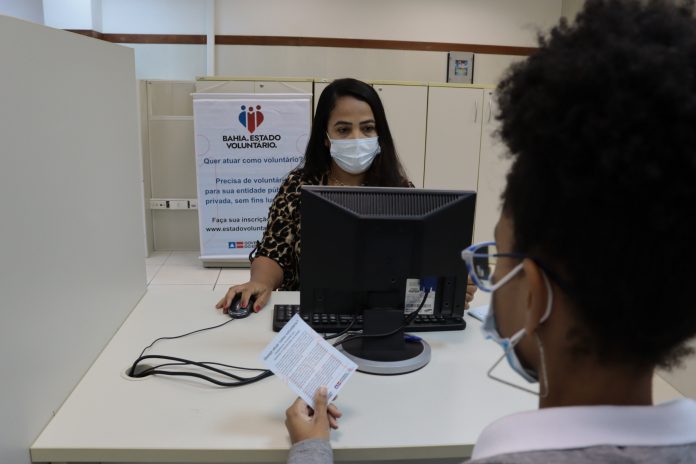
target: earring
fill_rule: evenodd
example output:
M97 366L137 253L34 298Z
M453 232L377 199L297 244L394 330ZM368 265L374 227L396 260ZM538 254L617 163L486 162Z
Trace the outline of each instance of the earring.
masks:
M535 331L535 337L538 347L540 355L540 368L539 372L540 386L540 390L539 395L541 398L545 398L549 395L548 377L546 368L545 357L545 353L543 345L540 338Z

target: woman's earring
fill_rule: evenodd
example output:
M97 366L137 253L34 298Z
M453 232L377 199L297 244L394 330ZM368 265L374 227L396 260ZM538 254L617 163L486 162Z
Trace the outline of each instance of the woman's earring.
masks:
M535 337L538 347L540 355L540 368L539 373L540 389L539 396L542 398L546 398L549 393L548 378L545 359L545 353L543 345L540 338L535 331Z

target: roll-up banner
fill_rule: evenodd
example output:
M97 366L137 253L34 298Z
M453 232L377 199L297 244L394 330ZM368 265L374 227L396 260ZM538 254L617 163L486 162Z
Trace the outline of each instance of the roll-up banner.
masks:
M312 94L223 94L193 93L193 100L200 242L200 257L202 261L246 263L249 254L261 238L266 225L269 208L285 175L302 161L310 131Z

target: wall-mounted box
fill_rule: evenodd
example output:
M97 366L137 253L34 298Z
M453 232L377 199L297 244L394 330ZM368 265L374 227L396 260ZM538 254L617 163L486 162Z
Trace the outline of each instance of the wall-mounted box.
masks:
M448 52L448 61L447 82L452 83L458 83L471 84L473 83L474 61L474 52Z

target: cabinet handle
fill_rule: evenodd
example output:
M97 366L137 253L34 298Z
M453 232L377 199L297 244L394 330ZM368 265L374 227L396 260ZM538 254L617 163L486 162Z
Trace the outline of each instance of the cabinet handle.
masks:
M476 99L475 101L475 110L474 123L478 122L477 121L478 111L478 105Z
M491 122L492 112L492 107L491 98L489 94L489 99L488 101L489 105L489 110L488 121L486 122L490 123Z

